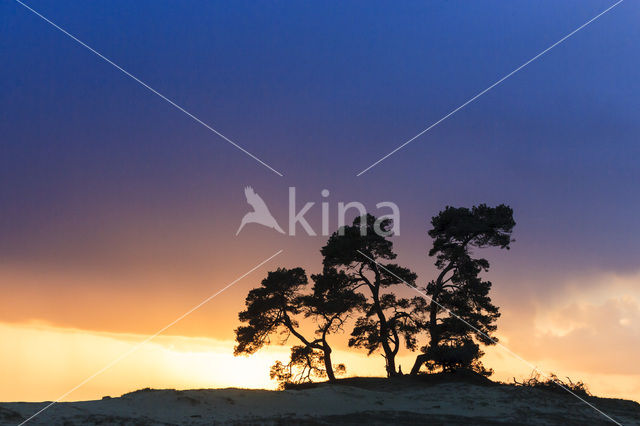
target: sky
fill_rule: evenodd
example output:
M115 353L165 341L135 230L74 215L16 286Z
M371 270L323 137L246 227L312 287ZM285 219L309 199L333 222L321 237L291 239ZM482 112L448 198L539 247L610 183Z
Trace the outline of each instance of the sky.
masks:
M507 204L513 207L516 225L512 250L482 252L492 263L493 301L502 309L497 334L508 347L540 369L585 380L595 393L640 400L640 241L640 196L637 191L640 120L640 50L639 3L624 2L360 177L359 172L614 3L610 1L537 1L321 2L28 1L28 5L283 174L278 176L14 1L0 2L0 341L0 376L0 400L52 400L278 251L283 252L66 399L88 399L145 387L272 387L267 367L287 350L278 346L247 358L232 358L233 332L246 295L272 268L301 266L311 273L319 271L326 236L286 235L253 224L234 235L248 207L242 189L252 185L281 224L287 224L289 187L295 187L298 206L315 201L307 218L319 232L322 201L328 203L330 227L336 229L338 202L360 201L375 215L379 201L393 201L400 208L400 235L393 238L400 263L415 270L422 285L434 277L433 259L427 257L429 219L447 205ZM335 344L354 374L383 374L379 357L346 350L346 336L337 336ZM497 349L489 350L486 362L500 378L529 376L532 367ZM246 374L229 376L227 365Z

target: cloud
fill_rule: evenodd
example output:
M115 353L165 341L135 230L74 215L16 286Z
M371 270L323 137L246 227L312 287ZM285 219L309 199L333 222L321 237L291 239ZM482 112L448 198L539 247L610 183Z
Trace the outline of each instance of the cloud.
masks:
M540 362L544 360L563 369L567 369L604 374L640 374L640 365L637 360L640 347L640 274L621 275L607 273L577 278L559 283L555 294L543 294L522 302L523 308L518 310L505 310L500 326L503 342L526 359Z

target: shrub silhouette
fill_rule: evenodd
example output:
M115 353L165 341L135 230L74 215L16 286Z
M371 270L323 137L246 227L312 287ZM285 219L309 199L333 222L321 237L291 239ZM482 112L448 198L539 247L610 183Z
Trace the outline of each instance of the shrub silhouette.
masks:
M309 346L302 346L298 345L291 348L290 362L287 365L278 360L270 369L270 378L277 380L279 385L277 389L284 390L288 384L297 384L311 382L313 378L323 378L327 377L327 371L324 367L324 355L322 351L313 348ZM333 372L338 375L343 374L347 371L344 364L333 365Z
M542 375L538 371L533 371L528 379L519 382L514 378L514 385L524 387L547 390L558 392L565 392L563 387L570 390L575 394L582 397L592 396L586 384L582 381L574 382L568 377L566 382L558 378L557 374L551 373L547 378L542 378Z

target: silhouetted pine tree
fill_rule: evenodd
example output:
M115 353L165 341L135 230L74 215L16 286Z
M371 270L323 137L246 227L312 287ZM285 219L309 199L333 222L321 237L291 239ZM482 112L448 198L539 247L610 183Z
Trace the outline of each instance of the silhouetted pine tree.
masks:
M238 314L240 321L249 324L236 328L236 345L234 355L251 354L271 343L271 336L281 335L281 343L285 343L292 334L301 344L292 347L290 362L286 365L278 362L271 368L271 376L282 382L300 382L310 380L312 376L327 377L331 380L335 380L334 368L342 372L346 369L343 365L333 366L331 358L332 350L327 339L328 335L339 331L350 312L362 303L362 297L344 289L347 277L332 269L325 269L322 274L312 276L314 283L311 294L302 293L309 280L302 268L287 269L279 268L275 271L269 272L266 278L261 282L261 286L250 291L245 301L246 309ZM311 339L304 336L300 330L297 319L300 315L311 319L316 324L315 337Z
M355 218L351 226L344 226L331 235L327 243L321 250L325 268L335 268L348 277L349 287L354 293L362 288L367 301L361 305L362 315L357 319L349 341L350 346L366 348L369 354L381 348L386 362L386 371L388 376L397 375L395 359L403 340L407 348L412 349L416 347L416 335L420 329L414 318L414 311L424 308L425 303L422 297L411 299L398 299L396 295L387 290L397 285L404 285L403 280L413 286L417 275L410 270L387 261L397 258L392 243L389 239L392 222L388 219L378 220L372 214Z
M424 326L429 335L429 342L423 349L423 353L418 355L410 374L417 374L425 363L430 370L439 368L446 371L462 368L471 368L488 376L492 372L485 370L479 359L483 354L478 344L492 345L497 340L491 335L496 329L495 323L500 314L497 306L493 305L489 296L491 282L482 280L479 275L490 268L487 259L473 257L473 248L498 247L505 250L510 248L512 230L515 225L512 208L503 205L492 208L482 204L470 209L447 207L431 220L432 228L428 235L434 239L429 255L436 257L435 265L441 271L436 279L428 283L424 290L431 298L428 308L429 319Z

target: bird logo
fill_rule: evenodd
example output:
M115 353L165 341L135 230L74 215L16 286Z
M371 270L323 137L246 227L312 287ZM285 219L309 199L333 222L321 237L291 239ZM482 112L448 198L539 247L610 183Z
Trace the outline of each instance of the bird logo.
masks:
M274 229L280 233L284 234L285 233L278 224L273 216L270 212L264 200L254 191L252 187L246 186L244 191L247 202L253 209L253 211L249 212L243 217L240 225L236 233L236 237L245 225L251 223L257 223L270 228Z

